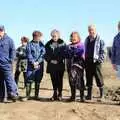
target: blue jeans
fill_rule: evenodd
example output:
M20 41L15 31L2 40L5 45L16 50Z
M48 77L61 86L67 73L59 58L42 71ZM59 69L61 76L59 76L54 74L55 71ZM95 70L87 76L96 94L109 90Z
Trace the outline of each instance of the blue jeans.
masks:
M10 64L6 64L8 65L4 65L0 66L0 74L3 75L3 78L2 78L5 82L8 94L9 95L14 95L14 96L18 95L18 90L17 86L13 77L12 69L12 65ZM4 86L4 85L3 84L3 86Z

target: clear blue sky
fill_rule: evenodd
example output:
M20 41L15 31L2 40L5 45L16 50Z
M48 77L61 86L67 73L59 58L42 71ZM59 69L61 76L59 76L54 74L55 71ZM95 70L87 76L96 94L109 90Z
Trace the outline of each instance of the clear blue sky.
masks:
M25 35L31 38L32 40L31 34L34 30L38 30L42 31L44 35L43 40L44 38L44 42L48 41L50 37L50 31L55 28L59 30L61 33L62 38L67 42L69 41L69 34L73 31L77 31L79 32L81 36L83 41L88 34L87 30L87 26L92 23L95 23L97 27L97 30L104 40L105 40L106 44L111 44L114 36L117 32L117 27L116 29L117 24L120 19L120 0L98 0L100 1L94 0L42 0L1 0L0 3L0 24L4 24L6 28L6 30L9 36L10 36L14 39L16 47L19 45L21 36Z

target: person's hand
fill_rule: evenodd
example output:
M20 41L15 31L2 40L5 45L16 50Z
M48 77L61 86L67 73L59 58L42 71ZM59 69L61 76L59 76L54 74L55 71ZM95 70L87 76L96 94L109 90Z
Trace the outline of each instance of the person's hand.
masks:
M113 66L113 69L117 71L117 67L116 64L111 65Z
M53 64L57 64L58 63L57 60L51 60L52 65Z
M21 51L18 53L21 55L23 55L23 52Z
M34 64L34 69L38 69L39 67L39 63L38 62L34 62L33 66Z

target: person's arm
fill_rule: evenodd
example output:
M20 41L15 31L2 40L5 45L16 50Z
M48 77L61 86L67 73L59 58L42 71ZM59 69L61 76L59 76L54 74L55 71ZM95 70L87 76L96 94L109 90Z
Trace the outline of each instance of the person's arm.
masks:
M28 60L28 62L29 62L34 65L35 60L34 59L32 55L31 50L30 43L29 43L26 48L26 55L28 56L26 56Z
M99 55L98 62L101 63L104 61L105 57L105 44L103 40L100 40L100 48Z
M114 39L112 47L111 60L113 67L113 69L117 70L115 62L116 60L116 45L115 41L116 43L115 39Z
M22 48L22 54L20 54L20 58L22 59L26 59L27 55L26 54L26 47Z
M69 55L70 57L69 52L69 45L66 45L64 49L64 53L63 56L65 59L69 59Z
M46 50L45 59L48 63L49 62L51 61L50 48L49 44L48 42L45 46L45 52Z
M8 44L10 44L9 53L9 59L11 63L14 61L16 54L15 47L14 43L12 39L10 39L10 43Z
M65 58L67 59L71 59L75 53L75 48L70 45L66 45L64 53Z
M46 51L44 46L41 46L41 54L36 62L40 63L39 64L44 61L44 59Z
M19 58L19 48L17 48L16 51L16 58Z
M62 42L60 49L59 47L58 57L57 60L58 62L63 60L64 58L65 60L65 57L66 45L64 41L63 40L63 44Z
M77 48L76 49L76 56L83 57L84 57L84 51L85 53L84 49L84 45L83 44Z
M112 64L115 64L116 56L116 51L115 40L113 42L112 49L112 53L111 58Z

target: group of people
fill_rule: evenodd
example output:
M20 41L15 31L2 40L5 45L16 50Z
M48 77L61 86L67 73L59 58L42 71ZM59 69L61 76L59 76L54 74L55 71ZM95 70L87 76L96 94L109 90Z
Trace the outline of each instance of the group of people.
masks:
M47 70L46 72L50 74L50 76L53 88L53 96L49 99L53 101L57 100L62 101L63 79L65 68L67 66L68 77L71 90L71 96L69 101L76 101L76 90L78 89L80 92L80 101L84 103L84 100L91 100L92 98L93 77L95 77L96 82L100 93L99 98L103 98L104 94L104 86L103 77L101 69L105 56L105 43L98 34L96 30L96 25L88 25L88 31L89 35L86 39L84 44L82 43L81 38L78 32L72 32L70 36L70 44L66 45L65 41L61 39L59 31L55 29L51 33L51 39L44 45L41 40L42 34L40 31L34 31L32 35L33 39L29 42L29 38L25 37L25 36L20 39L22 44L16 51L15 49L13 40L6 34L4 26L0 26L0 87L0 101L7 96L7 98L16 101L19 95L18 92L18 88L19 76L21 72L23 72L24 80L24 86L26 90L26 100L30 99L31 90L31 86L34 81L35 84L35 95L34 99L37 100L39 99L39 92L40 84L44 74L44 61L48 62L47 63ZM118 56L120 56L119 48L120 36L120 32L119 34L115 37L115 41L113 45L112 56L112 63L115 69L119 68L118 69L120 72L120 60ZM13 63L16 55L17 61L16 66L15 75L13 75ZM84 70L86 74L86 85L84 78ZM84 95L84 92L87 87L87 96ZM118 25L119 32L120 30L120 22Z

